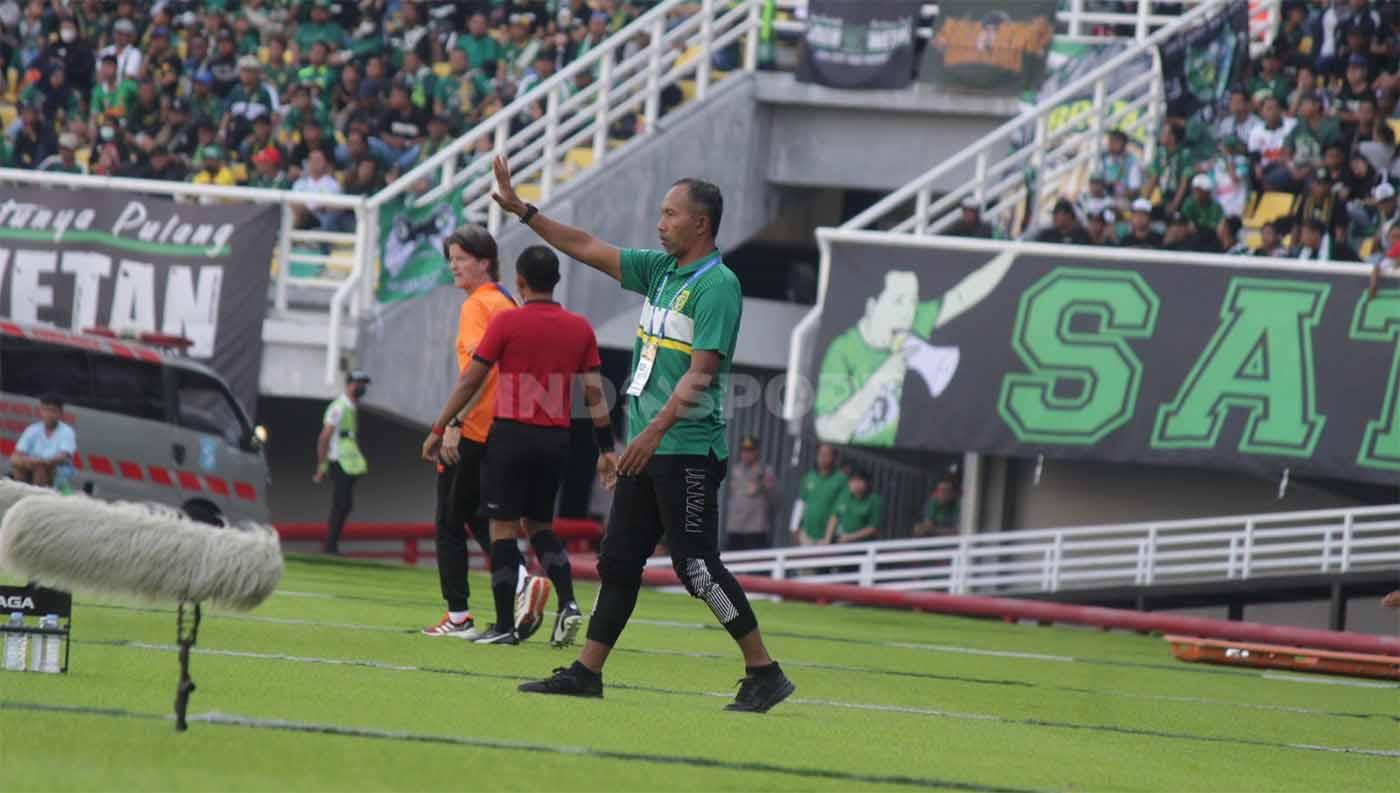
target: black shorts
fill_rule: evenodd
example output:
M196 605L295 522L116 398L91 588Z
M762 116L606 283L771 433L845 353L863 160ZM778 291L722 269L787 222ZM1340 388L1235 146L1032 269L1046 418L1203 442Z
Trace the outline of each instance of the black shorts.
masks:
M727 472L727 462L710 455L655 455L640 475L618 478L612 508L600 549L600 557L639 571L651 556L662 536L673 559L702 558L718 553L718 490Z
M566 428L547 427L496 418L487 437L485 455L482 462L482 489L483 513L491 520L515 520L523 518L538 522L551 522L554 517L555 503L568 451L570 431Z

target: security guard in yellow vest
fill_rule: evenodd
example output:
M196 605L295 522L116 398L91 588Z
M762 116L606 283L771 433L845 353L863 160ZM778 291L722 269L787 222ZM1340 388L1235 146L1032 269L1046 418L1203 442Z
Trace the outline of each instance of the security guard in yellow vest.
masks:
M338 542L346 520L352 508L352 493L355 482L367 472L367 464L358 444L357 433L358 401L363 397L371 380L368 374L358 369L348 374L345 392L330 403L325 411L317 448L318 463L313 481L319 484L329 474L334 486L324 550L328 554L339 555Z

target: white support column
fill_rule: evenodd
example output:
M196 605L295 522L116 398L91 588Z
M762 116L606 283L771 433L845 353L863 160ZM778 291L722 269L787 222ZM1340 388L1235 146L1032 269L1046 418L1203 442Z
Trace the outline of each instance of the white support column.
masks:
M362 265L365 269L361 284L363 305L368 314L376 302L380 260L379 239L379 212L377 207L365 201L362 206L366 231L364 239Z
M966 452L963 456L962 483L962 493L960 494L959 533L965 535L976 533L979 523L979 515L981 503L982 471L982 456L974 452Z
M708 91L711 77L714 10L714 0L702 0L700 39L700 61L697 65L696 78L696 99L704 99Z
M663 20L658 18L651 27L648 54L646 93L644 108L645 134L649 135L654 132L656 122L659 116L659 82L661 74L664 30Z
M1092 159L1091 172L1098 167L1103 146L1103 141L1106 130L1104 124L1105 119L1112 114L1112 109L1106 98L1106 86L1103 78L1094 82L1093 101L1093 114L1091 119L1092 141L1091 145Z
M915 223L913 233L920 236L926 234L928 225L928 216L931 200L930 188L926 187L917 192L916 196Z
M609 50L601 57L598 84L599 88L595 102L595 113L593 145L593 161L595 165L601 162L606 154L609 130L608 117L610 92L614 59L614 50Z
M557 163L557 148L559 128L559 90L555 88L549 92L546 104L546 118L541 185L541 203L548 201L554 188L555 174Z
M973 197L979 206L979 212L986 209L982 206L986 199L986 182L988 167L988 156L985 150L978 153L975 164L975 180Z
M1082 25L1082 15L1084 11L1084 0L1070 0L1069 7L1068 35L1072 37L1078 37L1083 34Z
M283 202L280 206L280 224L277 248L278 271L275 287L274 308L280 312L285 312L288 307L287 291L290 274L291 234L293 227L293 209L289 203Z
M1146 40L1150 34L1148 22L1148 18L1151 11L1152 0L1137 0L1137 16L1135 28L1135 39L1140 42Z

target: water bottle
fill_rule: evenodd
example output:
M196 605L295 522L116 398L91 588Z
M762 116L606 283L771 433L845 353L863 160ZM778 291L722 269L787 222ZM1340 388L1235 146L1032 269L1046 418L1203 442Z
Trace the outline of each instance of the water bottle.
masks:
M6 632L4 636L4 666L7 671L24 671L28 646L28 635L16 632ZM10 629L24 628L23 612L12 612L6 627Z
M57 614L48 614L42 619L40 627L46 631L55 632L55 635L44 635L38 638L33 642L32 655L30 670L56 674L60 673L61 655L61 639L56 633L59 629L59 620Z

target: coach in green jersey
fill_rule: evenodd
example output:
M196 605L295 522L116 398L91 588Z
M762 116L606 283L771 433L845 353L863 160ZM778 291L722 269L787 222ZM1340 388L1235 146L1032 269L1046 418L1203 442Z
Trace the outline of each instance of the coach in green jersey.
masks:
M624 289L644 296L627 387L628 442L615 470L600 471L617 489L597 561L601 587L580 659L546 679L521 685L524 692L602 697L602 668L636 605L644 566L664 534L677 576L689 593L705 602L741 649L747 670L730 711L767 712L796 689L767 652L745 592L720 560L718 549L718 492L729 462L722 405L740 322L742 299L738 278L724 264L714 242L722 216L723 199L717 186L694 178L677 181L663 199L657 228L664 251L621 250L584 232L549 219L515 195L506 159L497 156L494 165L498 191L492 197L555 248L618 281Z

